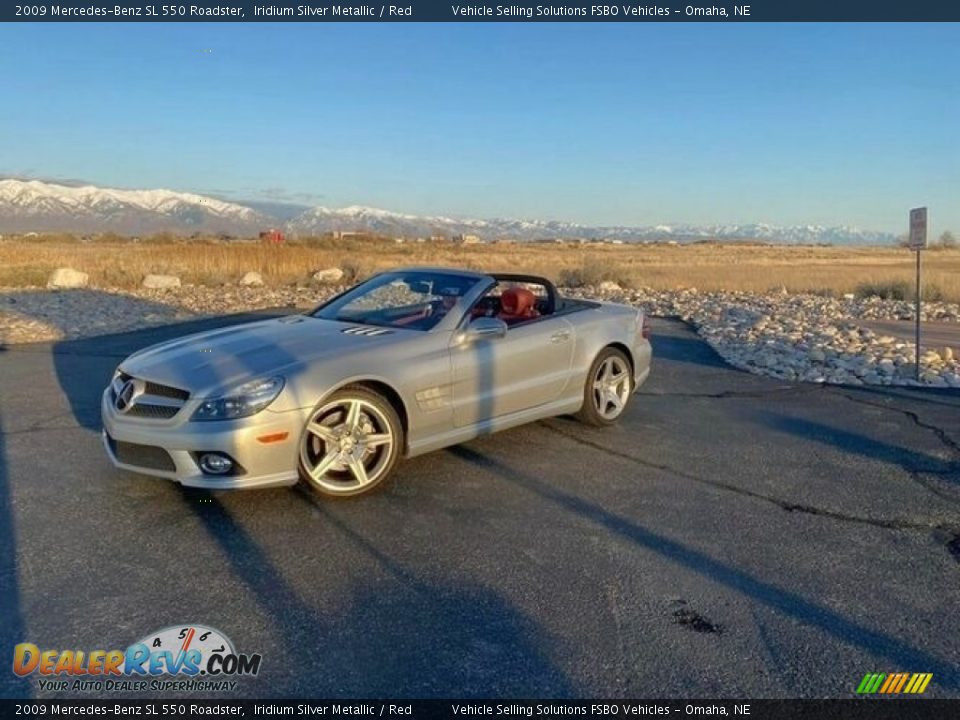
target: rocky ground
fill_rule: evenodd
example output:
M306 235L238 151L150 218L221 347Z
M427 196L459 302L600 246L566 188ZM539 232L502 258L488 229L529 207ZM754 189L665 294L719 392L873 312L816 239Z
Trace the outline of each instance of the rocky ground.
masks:
M701 293L692 288L667 291L639 290L621 290L608 287L606 291L576 290L570 294L603 298L643 306L653 316L677 316L694 325L700 335L729 363L747 371L788 380L859 385L928 385L960 388L960 348L925 349L921 357L920 382L915 381L915 345L891 336L881 335L859 324L865 320L908 320L914 317L913 303L875 298L859 299L849 296L840 299L802 294L777 293L764 295L736 292ZM960 322L960 305L930 301L925 304L920 318L925 321Z
M914 344L878 334L858 324L862 320L913 319L912 303L877 299L836 298L780 293L762 295L736 292L702 293L690 288L669 291L625 290L606 282L602 287L565 290L571 296L592 297L638 305L654 316L678 316L695 326L699 334L727 361L743 370L790 380L847 384L914 385ZM184 285L165 288L143 288L133 291L102 289L0 289L0 345L66 339L126 331L201 317L277 307L310 308L343 288L334 285L293 288L269 288L256 285L214 288ZM960 360L951 348L927 349L921 359L921 385L960 388ZM960 321L960 305L945 303L925 303L923 320Z

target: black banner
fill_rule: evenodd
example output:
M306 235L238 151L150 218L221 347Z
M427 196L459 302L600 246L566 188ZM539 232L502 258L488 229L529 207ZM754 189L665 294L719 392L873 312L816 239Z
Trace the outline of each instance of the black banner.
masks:
M372 718L405 718L411 720L456 720L460 718L501 718L505 719L579 717L605 720L648 717L675 718L704 717L734 717L756 719L808 718L812 720L911 720L925 718L948 720L960 717L960 700L910 699L792 700L579 700L569 701L535 700L412 700L395 701L373 700L153 700L141 701L119 700L42 700L28 701L0 700L0 718L115 717L191 718L202 717L238 717L251 718L312 717L334 720Z
M339 1L335 0L257 0L203 0L182 4L163 4L133 0L74 0L52 1L39 0L0 6L0 21L51 22L389 22L707 22L873 22L960 21L960 3L924 0L910 2L886 0L744 0L711 4L700 2L602 2L598 0L544 0L540 2L493 2L481 0L397 0L391 4L370 0Z

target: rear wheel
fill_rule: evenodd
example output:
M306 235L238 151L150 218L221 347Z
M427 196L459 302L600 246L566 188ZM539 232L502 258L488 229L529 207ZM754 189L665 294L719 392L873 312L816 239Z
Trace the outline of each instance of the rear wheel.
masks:
M338 391L324 401L313 411L300 439L299 464L301 477L314 491L327 496L344 497L364 494L377 488L390 474L399 456L404 441L402 425L396 411L387 399L365 387L349 386Z
M633 391L633 381L630 362L624 352L612 347L607 347L598 354L591 367L585 383L583 404L577 416L581 421L594 426L603 426L610 425L617 421L624 411Z

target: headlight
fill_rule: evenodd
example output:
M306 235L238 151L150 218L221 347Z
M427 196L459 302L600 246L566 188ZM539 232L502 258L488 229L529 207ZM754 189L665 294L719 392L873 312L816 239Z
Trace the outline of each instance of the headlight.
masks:
M192 415L191 420L203 421L216 420L227 420L252 416L265 408L277 397L284 387L284 379L280 376L252 381L240 386L222 397L204 400Z

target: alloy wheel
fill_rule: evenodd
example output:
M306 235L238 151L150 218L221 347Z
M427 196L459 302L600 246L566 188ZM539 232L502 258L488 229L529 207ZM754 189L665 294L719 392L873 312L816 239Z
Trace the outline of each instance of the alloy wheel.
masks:
M613 420L619 416L625 407L631 391L631 381L629 367L623 358L618 355L610 355L600 364L594 377L593 386L593 392L594 406L598 414L605 420Z
M375 484L389 467L395 439L386 415L370 401L358 398L340 398L327 403L312 415L301 442L300 453L301 463L311 482L331 494L348 493L353 494L367 486Z

